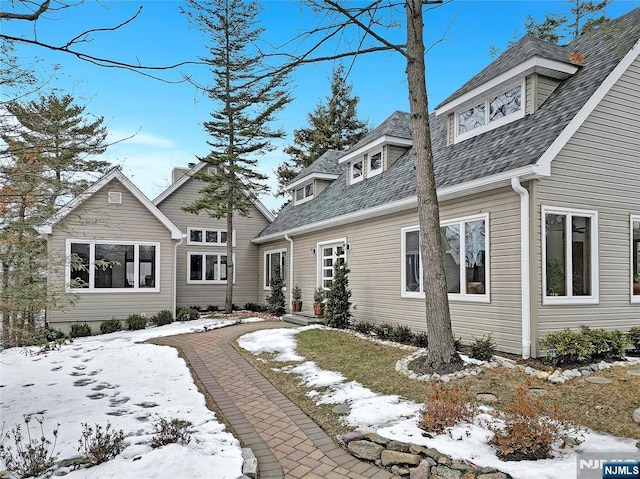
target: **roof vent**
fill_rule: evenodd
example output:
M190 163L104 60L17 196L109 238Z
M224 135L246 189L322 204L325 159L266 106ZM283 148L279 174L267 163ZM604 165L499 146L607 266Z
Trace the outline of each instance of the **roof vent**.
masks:
M111 204L121 204L122 202L122 194L123 193L119 192L110 191L109 193L108 191L108 203Z

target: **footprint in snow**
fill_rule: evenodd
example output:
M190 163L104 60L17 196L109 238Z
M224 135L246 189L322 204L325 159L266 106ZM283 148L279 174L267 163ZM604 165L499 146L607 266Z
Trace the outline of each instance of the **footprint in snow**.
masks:
M159 406L159 404L153 402L149 402L145 401L145 402L134 404L137 406L144 408L153 408Z
M80 366L74 366L74 369L78 370L82 370L86 369L86 366L82 365L78 365Z
M108 412L105 414L112 416L122 416L126 415L131 414L131 412L127 410L123 409L119 409L117 410Z
M74 371L70 373L70 376L76 377L80 376L84 376L85 374L86 373L82 373L77 371Z
M75 358L79 358L82 356L80 355L74 355L70 356L72 358L77 359Z
M26 384L25 384L21 387L29 387L34 386L34 383L28 383Z
M88 358L81 360L86 363L87 362L91 361L93 358Z
M50 371L57 371L62 369L62 366L55 366L57 367L53 367Z
M96 382L95 380L87 378L83 378L74 382L73 385L77 387L85 386Z
M95 376L100 372L103 370L94 370L87 374L90 376Z
M106 394L102 393L95 393L93 394L87 395L86 397L90 399L95 400L101 399L107 396Z
M112 397L110 400L110 407L116 407L121 405L124 404L130 400L130 398L125 396L120 398Z
M117 386L104 382L102 382L93 387L91 389L95 391L99 391L105 389L113 389Z
M46 385L48 386L48 387L57 385L57 383L50 383Z

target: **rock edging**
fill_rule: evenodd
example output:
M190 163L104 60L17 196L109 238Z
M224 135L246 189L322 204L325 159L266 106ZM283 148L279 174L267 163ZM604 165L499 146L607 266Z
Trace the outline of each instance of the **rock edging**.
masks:
M345 449L356 458L372 462L380 467L384 467L395 475L412 479L513 479L510 475L488 467L479 467L466 461L454 460L432 448L417 445L388 439L374 433L362 434L358 432L352 432L344 435L338 435L335 439L336 443Z

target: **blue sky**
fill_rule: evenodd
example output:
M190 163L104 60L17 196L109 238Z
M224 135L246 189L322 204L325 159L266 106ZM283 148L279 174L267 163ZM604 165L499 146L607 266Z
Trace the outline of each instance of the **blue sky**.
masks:
M106 155L109 160L122 165L123 170L146 195L153 199L169 184L171 171L174 166L184 166L207 153L207 136L202 127L213 107L209 99L188 83L172 84L160 82L128 71L99 67L61 53L18 45L16 52L24 64L31 64L40 78L49 80L44 90L54 88L73 94L79 103L87 105L87 112L104 118L114 141L136 135L109 148ZM146 65L163 65L195 60L206 53L204 35L191 26L180 10L184 2L169 0L141 1L87 1L86 3L52 14L38 24L39 39L56 43L65 41L86 29L114 26L130 17L142 5L143 11L134 21L115 32L96 33L81 48L88 53L126 62L139 62ZM518 39L524 32L523 25L528 13L540 20L545 13L569 11L567 1L507 1L464 0L451 2L426 14L426 43L445 37L427 52L427 85L431 109L490 62L489 48L493 46L504 49L510 40ZM378 53L359 57L352 66L348 79L353 85L353 93L360 97L359 116L375 126L396 110L409 110L403 58L398 54ZM280 150L292 142L293 130L306 125L306 116L329 92L329 79L334 63L326 62L302 67L295 72L291 86L294 100L278 117L277 125L287 132L287 139L275 145L277 149L260 159L260 170L270 177L270 186L276 186L274 170L286 157ZM263 0L262 25L265 29L264 40L275 45L281 44L315 24L316 19L311 12L304 11L297 0ZM178 80L183 71L202 81L207 81L208 72L205 66L191 66L162 74L169 80ZM640 1L617 0L606 9L609 17L616 17L640 5ZM267 196L262 199L269 208L277 208L283 200ZM20 26L2 24L3 32L20 34ZM388 32L390 37L402 42L403 29Z

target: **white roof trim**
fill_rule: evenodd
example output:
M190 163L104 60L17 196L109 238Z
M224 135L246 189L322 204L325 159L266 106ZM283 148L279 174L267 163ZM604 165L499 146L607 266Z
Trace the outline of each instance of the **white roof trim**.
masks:
M316 172L305 176L300 179L293 182L286 186L285 191L289 191L296 188L296 187L314 179L325 180L335 180L341 175L337 174L322 173Z
M447 103L444 104L435 110L436 116L447 113L466 102L482 95L492 89L516 77L525 76L539 68L552 69L563 73L571 75L578 71L578 66L544 58L535 55L534 57L501 74L496 77Z
M207 162L199 162L199 163L184 174L184 175L171 185L153 200L153 204L157 206L179 188L190 179L193 174L198 172L206 166L207 166ZM245 191L245 195L249 198L264 217L270 222L274 221L275 217L264 205L258 198L252 198L248 191Z
M381 145L390 144L409 147L413 145L411 139L392 136L384 135L375 140L362 146L354 151L350 151L338 160L340 164L347 162Z
M330 227L337 226L413 208L417 206L417 196L407 198L332 218L256 238L251 241L258 244L280 239L286 235L291 236L315 231ZM546 174L534 166L527 166L456 185L439 189L437 193L439 201L451 199L491 189L501 185L509 186L512 177L516 176L524 180L542 176L546 176Z
M55 225L82 204L86 200L92 196L114 179L119 180L128 191L146 207L148 211L156 217L171 233L171 238L177 240L182 239L182 232L121 172L119 168L114 168L101 178L82 193L61 208L43 224L35 229L42 235L47 235L51 234Z
M600 85L598 88L554 141L544 153L537 162L538 167L546 170L550 170L551 162L572 137L604 97L640 54L640 40L638 40L632 49L628 52L614 69Z

